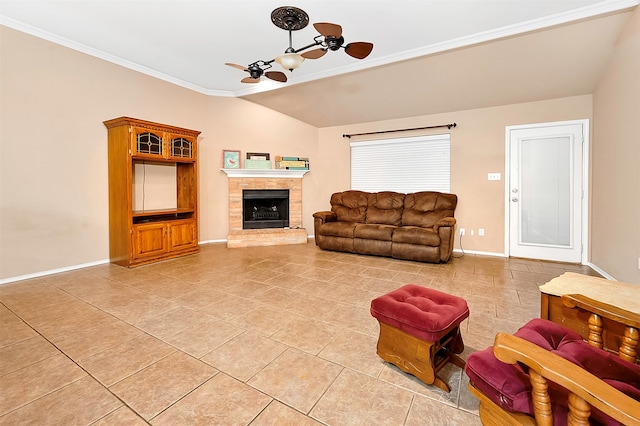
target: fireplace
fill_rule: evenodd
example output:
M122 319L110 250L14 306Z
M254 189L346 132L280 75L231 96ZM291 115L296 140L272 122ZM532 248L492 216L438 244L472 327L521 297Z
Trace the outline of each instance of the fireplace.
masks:
M243 189L242 203L243 219L242 223L243 229L289 228L289 189L267 189L251 190Z
M309 173L307 170L263 169L221 169L228 177L228 184L229 202L228 207L229 232L227 238L227 247L232 248L295 244L306 244L308 240L307 230L302 227L302 183L304 174ZM288 214L283 218L274 219L273 206L269 205L250 209L250 211L263 210L260 215L256 215L256 219L263 221L270 221L267 225L276 226L275 220L288 220L288 224L282 223L276 228L260 228L246 229L244 221L244 192L249 191L267 191L274 190L284 191L288 196L288 204L282 207L276 206L280 216L285 208Z

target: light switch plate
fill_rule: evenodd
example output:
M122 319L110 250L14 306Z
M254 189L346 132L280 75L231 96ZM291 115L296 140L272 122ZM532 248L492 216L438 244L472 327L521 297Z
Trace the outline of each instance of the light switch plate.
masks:
M488 180L491 181L497 181L501 180L501 173L488 173Z

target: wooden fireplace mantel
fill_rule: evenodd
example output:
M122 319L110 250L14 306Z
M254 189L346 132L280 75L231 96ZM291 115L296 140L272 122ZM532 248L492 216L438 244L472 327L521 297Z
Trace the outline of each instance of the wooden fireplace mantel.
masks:
M229 178L302 178L310 170L298 170L276 169L237 169L221 168L220 170L226 173Z

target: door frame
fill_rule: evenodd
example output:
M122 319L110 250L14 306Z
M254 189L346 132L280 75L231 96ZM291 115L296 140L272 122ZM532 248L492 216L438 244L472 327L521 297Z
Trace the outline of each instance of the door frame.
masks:
M583 130L582 169L582 177L581 218L582 222L581 227L581 242L582 246L581 259L581 264L586 265L589 260L589 195L590 191L589 187L590 165L590 119L579 119L574 120L505 126L505 156L504 205L504 223L505 227L504 232L504 253L505 257L510 257L510 180L511 161L510 138L511 131L515 130L530 129L568 125L582 125Z

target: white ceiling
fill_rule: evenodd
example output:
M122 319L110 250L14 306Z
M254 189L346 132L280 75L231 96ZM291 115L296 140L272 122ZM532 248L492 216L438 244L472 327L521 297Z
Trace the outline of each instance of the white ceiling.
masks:
M269 0L164 0L71 0L0 0L0 23L208 95L241 97L259 103L320 127L418 115L564 96L589 93L628 15L620 12L638 6L640 0L303 0L287 3ZM330 22L342 25L346 42L367 41L374 43L373 53L364 60L353 59L343 51L329 52L320 59L306 61L289 76L289 83L278 83L265 79L261 83L249 85L240 83L246 72L223 65L228 62L246 65L257 60L271 60L288 48L288 33L271 23L271 10L284 5L299 7L309 14L310 22ZM311 43L318 32L311 25L292 34L294 49Z

